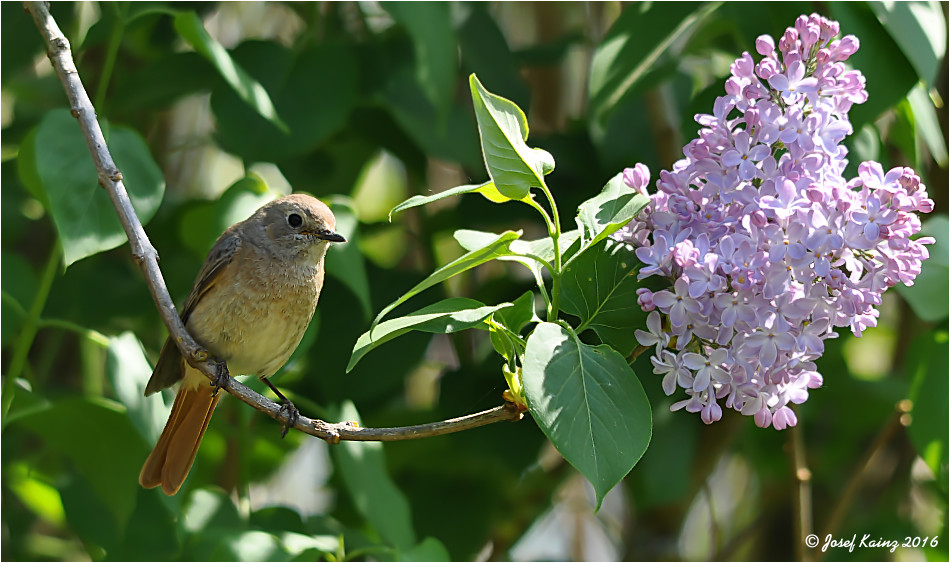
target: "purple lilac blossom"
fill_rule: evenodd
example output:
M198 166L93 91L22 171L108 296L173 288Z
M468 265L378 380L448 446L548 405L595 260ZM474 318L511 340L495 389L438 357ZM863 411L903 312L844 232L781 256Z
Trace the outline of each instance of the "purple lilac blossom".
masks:
M722 404L754 419L757 426L783 429L798 423L789 403L800 404L824 381L814 362L824 351L823 340L836 337L835 327L849 327L856 336L876 325L882 292L899 282L912 285L933 238L911 238L921 230L917 213L929 213L935 205L911 168L884 170L877 162L860 163L856 179L843 178L848 149L840 144L853 130L847 116L852 104L867 100L864 76L842 64L860 45L853 35L838 39L839 24L815 14L799 17L777 42L764 34L755 41L759 63L747 52L734 62L722 96L715 101L713 114L694 116L702 128L670 171L662 171L647 209L613 236L633 245L642 264L638 277L661 276L670 282L669 290L638 289L638 304L649 313L647 331L635 331L638 342L656 351L651 361L667 396L682 388L687 397L670 407L698 413L708 425L722 418ZM649 180L649 169L639 164L623 172L628 185L642 192Z

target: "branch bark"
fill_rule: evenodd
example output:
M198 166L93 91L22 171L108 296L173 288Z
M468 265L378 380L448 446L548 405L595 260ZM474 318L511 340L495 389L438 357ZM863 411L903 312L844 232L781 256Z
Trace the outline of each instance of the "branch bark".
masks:
M46 2L24 2L25 8L32 16L45 42L49 59L65 89L72 115L77 118L97 170L99 183L107 192L130 242L132 256L143 272L147 285L164 323L187 361L211 380L215 378L216 360L194 340L184 327L166 286L158 264L159 258L133 208L119 171L111 156L97 119L95 110L82 83L73 59L69 43L50 13ZM520 420L524 411L512 403L507 403L479 413L434 423L396 428L362 428L350 422L330 423L300 415L291 428L334 443L344 440L369 441L396 441L448 434L505 420ZM286 409L231 378L221 387L246 404L284 424L290 423Z

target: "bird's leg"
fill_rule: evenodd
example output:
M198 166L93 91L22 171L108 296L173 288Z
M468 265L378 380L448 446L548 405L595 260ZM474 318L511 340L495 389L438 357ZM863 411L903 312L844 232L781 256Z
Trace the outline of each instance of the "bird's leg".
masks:
M230 376L226 361L215 359L214 363L215 367L215 376L211 383L214 388L212 396L216 396L220 389L227 387Z
M290 427L294 426L299 416L299 412L292 402L288 399L266 378L261 378L262 381L267 384L280 400L282 405L281 412L286 410L288 414L288 423L281 423L281 438L285 437Z

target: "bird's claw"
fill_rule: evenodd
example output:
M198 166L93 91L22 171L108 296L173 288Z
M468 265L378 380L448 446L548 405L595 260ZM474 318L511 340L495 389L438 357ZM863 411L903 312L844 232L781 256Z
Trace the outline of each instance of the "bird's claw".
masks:
M228 386L228 383L230 379L230 374L226 362L219 360L215 360L214 364L215 366L215 374L211 384L214 388L212 396L216 396L219 390Z

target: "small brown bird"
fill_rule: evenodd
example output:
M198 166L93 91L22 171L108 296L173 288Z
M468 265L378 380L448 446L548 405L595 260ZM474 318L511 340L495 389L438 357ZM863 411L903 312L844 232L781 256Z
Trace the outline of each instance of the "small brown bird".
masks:
M291 405L267 379L281 368L299 344L313 315L324 282L324 259L330 242L345 242L345 238L335 232L335 217L325 204L308 195L293 194L265 204L249 218L228 228L218 239L208 254L181 312L181 318L194 340L217 358L226 362L229 372L234 375L257 375L293 410ZM207 377L184 361L178 348L169 336L145 390L146 396L181 382L170 416L158 441L141 470L139 482L145 489L160 486L165 494L174 495L179 490L191 467L219 396Z

